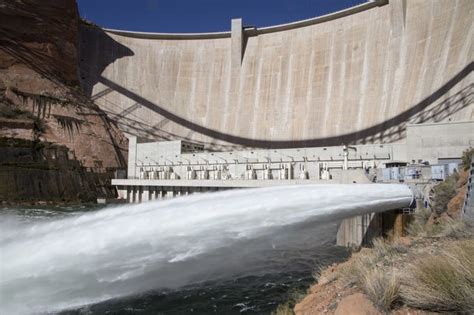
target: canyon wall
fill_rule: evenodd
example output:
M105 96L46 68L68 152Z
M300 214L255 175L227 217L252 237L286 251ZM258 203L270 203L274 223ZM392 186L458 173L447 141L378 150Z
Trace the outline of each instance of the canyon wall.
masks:
M79 18L76 2L71 0L0 0L0 183L0 201L23 200L74 200L84 192L95 192L96 177L111 178L110 174L114 169L126 167L127 139L106 114L87 97L80 88L78 64ZM55 159L44 146L67 153L63 159ZM60 185L53 189L47 189L55 185ZM110 189L105 194L113 193ZM24 191L31 191L26 196Z

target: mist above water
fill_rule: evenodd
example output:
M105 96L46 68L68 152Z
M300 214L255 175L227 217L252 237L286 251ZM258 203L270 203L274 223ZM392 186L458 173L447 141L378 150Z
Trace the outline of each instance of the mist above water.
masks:
M46 222L35 222L23 223L0 216L0 314L51 312L161 288L175 288L195 282L209 280L237 268L246 268L245 264L238 264L238 255L217 257L215 253L228 252L223 249L238 245L241 250L245 250L245 246L268 246L268 242L253 242L253 240L278 236L280 245L284 240L285 229L303 224L331 221L364 213L384 211L408 206L413 198L409 187L402 185L370 184L349 185L309 185L235 190L216 193L198 194L174 199L122 206ZM258 252L258 248L253 248L251 252Z

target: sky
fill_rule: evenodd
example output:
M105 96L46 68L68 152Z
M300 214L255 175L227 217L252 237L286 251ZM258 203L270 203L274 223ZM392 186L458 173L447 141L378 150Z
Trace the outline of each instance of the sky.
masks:
M86 19L102 27L134 31L153 32L176 33L210 32L229 31L232 18L243 18L243 25L260 27L281 24L300 20L322 15L336 11L365 2L364 0L77 0L81 16Z

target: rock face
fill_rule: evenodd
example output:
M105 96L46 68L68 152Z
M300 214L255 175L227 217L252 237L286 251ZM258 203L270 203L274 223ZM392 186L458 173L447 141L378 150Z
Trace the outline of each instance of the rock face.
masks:
M0 0L0 11L1 17L0 22L1 40L2 48L0 52L0 69L10 69L10 71L1 73L8 78L18 80L18 84L26 83L33 84L30 89L46 88L48 85L46 81L38 80L38 78L57 80L68 85L78 84L77 69L77 51L79 16L75 0Z
M55 165L56 175L60 177L74 165L75 170L81 169L81 176L69 174L62 184L76 187L61 196L70 199L82 190L90 190L95 177L102 176L109 177L112 170L125 167L127 142L124 136L99 108L84 95L79 86L78 67L78 44L80 20L75 0L0 0L0 138L7 139L11 138L27 140L20 144L24 155L25 143L30 143L30 156L37 152L38 143L46 143L64 151L66 158L51 164L46 160L54 158L41 148L41 158L35 157L25 168L20 159L17 166L10 159L7 171L5 163L0 165L0 180L11 179L12 173L17 173L18 187L28 185L28 177L34 176L44 188L51 179L39 173L49 171L43 164ZM54 189L37 194L33 199L47 200L56 199L58 193ZM0 149L4 156L14 154L12 149L19 141L9 141L7 146L3 140ZM14 200L16 193L9 188L8 193L0 187L0 199ZM30 168L38 163L43 165L40 170ZM24 170L31 169L30 173ZM64 167L57 166L62 163Z
M376 310L371 301L367 299L365 295L360 293L356 293L347 297L346 297L339 302L338 306L334 314L337 315L377 315L382 314Z

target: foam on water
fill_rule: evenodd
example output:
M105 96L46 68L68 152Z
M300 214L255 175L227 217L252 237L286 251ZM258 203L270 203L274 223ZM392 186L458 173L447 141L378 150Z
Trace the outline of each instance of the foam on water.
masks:
M389 210L408 206L413 198L409 187L402 185L370 184L349 185L309 185L225 191L217 193L198 194L174 199L122 206L46 222L33 222L21 223L0 215L0 314L51 312L137 293L152 289L178 287L199 279L199 274L203 274L216 267L199 264L199 259L217 250L243 240L253 239L277 233L283 227L297 224L339 219L365 213ZM226 265L226 258L222 257L221 263Z

